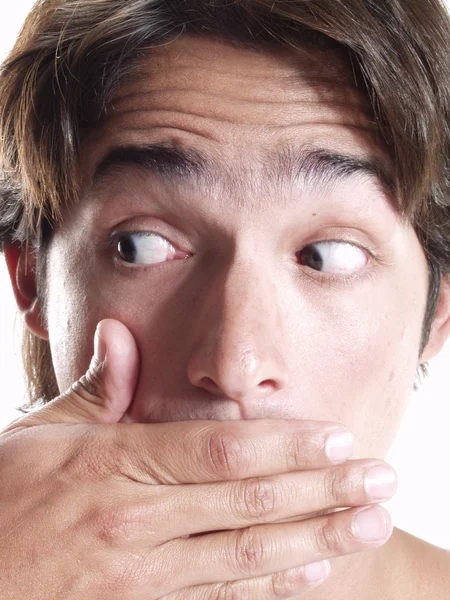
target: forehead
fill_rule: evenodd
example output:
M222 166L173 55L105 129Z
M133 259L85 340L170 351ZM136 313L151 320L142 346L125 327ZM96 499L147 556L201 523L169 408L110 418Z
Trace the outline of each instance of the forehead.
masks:
M86 141L82 157L82 171L90 183L99 164L113 148L157 144L198 151L220 163L239 174L241 181L262 180L270 174L276 179L276 169L270 169L271 157L295 153L305 148L343 152L360 157L376 156L387 164L388 157L378 138L378 131L367 97L357 86L352 70L343 54L334 49L292 51L278 46L257 50L241 46L216 38L186 35L166 45L146 51L137 62L127 83L120 88L110 104L101 127L91 133ZM287 161L271 161L282 169Z

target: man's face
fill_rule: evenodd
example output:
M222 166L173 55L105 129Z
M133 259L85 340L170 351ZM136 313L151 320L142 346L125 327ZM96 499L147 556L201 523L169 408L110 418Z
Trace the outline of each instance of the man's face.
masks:
M298 58L286 50L257 53L211 39L185 36L144 58L139 76L119 91L101 128L89 136L82 150L83 195L54 236L48 257L48 328L55 372L62 392L85 372L92 356L94 329L100 320L113 317L124 323L135 337L142 361L136 396L127 418L134 422L158 422L193 419L297 418L342 422L356 435L354 457L385 457L414 385L428 282L426 258L412 227L400 221L380 180L370 172L370 163L389 164L384 150L377 143L373 117L338 55L328 51Z

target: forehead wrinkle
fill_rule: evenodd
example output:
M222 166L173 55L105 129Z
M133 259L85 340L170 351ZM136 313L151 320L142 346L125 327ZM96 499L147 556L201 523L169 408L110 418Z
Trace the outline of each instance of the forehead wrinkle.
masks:
M123 90L121 94L117 94L107 108L106 115L113 113L118 114L129 112L134 112L145 109L148 105L149 100L158 99L165 95L182 94L200 94L217 99L223 99L228 103L229 101L257 103L274 105L292 103L299 104L306 103L331 104L343 107L349 110L358 110L366 115L369 119L373 119L372 110L365 97L360 91L352 87L330 79L309 78L301 77L302 87L288 86L283 82L287 77L281 78L272 77L270 83L264 78L264 86L260 89L255 89L255 84L250 84L251 74L242 79L242 85L230 94L229 80L221 82L215 81L214 88L197 85L191 79L186 82L175 81L157 85L152 81L146 82L139 81L139 87ZM253 76L260 82L262 77ZM239 77L234 77L235 83Z

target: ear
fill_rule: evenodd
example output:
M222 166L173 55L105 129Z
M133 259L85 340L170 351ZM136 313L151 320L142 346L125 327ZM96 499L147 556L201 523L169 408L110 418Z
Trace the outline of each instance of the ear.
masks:
M25 323L29 330L37 336L48 341L48 333L45 327L42 311L37 295L36 272L36 251L27 245L21 245L17 243L9 243L4 245L4 253L9 274L13 290L17 305L24 317Z
M420 363L425 362L435 357L442 349L450 334L450 275L444 275L441 279L441 284L439 297L435 317L432 324L429 340L420 358Z

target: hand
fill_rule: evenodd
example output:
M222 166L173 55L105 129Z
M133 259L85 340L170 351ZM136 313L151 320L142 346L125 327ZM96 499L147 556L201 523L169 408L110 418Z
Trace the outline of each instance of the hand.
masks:
M317 584L306 581L305 564L384 545L393 531L389 514L383 507L374 507L386 524L375 540L359 539L351 523L364 504L381 502L364 490L364 476L370 466L389 465L373 458L332 464L324 451L328 435L344 429L338 424L314 421L255 420L251 421L193 421L158 424L129 424L121 421L132 400L139 372L139 353L129 330L117 321L107 320L100 323L96 344L100 359L94 359L87 374L68 391L41 409L14 422L0 436L1 511L0 516L0 562L3 570L0 597L25 600L107 600L210 600L232 598L267 600L295 596ZM344 507L357 507L308 519L308 514Z

